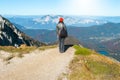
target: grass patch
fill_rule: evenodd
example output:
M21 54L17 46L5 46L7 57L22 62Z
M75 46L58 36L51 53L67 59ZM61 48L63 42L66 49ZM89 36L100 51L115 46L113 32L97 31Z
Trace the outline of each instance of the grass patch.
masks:
M58 45L53 45L51 46L44 46L37 48L40 50L44 50L54 48L58 47L56 46Z
M75 57L70 64L70 67L69 68L71 72L68 74L68 80L120 80L120 66L118 66L118 65L114 63L114 64L105 63L104 61L100 62L102 61L96 61L92 60L87 57L82 56L78 55L80 56Z
M115 61L107 63L109 61L113 61L111 60L110 60L106 57L103 58L102 55L99 54L99 55L95 52L89 49L80 47L75 45L74 48L75 48L77 52L74 53L76 54L74 58L71 62L69 66L70 71L67 76L68 80L120 80L120 68L119 63L113 62ZM88 56L83 56L83 55L87 55ZM95 53L97 54L92 54ZM93 55L90 55L91 54Z
M103 62L99 61L96 61L88 60L86 64L90 69L92 73L96 75L101 75L99 74L103 75L102 74L114 76L115 76L119 75L120 77L120 72L119 71L120 69L118 65L114 64L108 64L104 63L104 60ZM111 75L111 74L112 74L113 75Z
M0 46L0 50L1 50L12 53L18 53L16 52L20 53L24 53L22 54L27 53L28 53L36 49L36 47L30 47L28 46L16 48L12 46Z
M5 55L1 56L3 57L0 56L0 58L1 58L5 61L8 61L15 57L20 57L21 58L25 56L22 54L27 54L37 49L38 50L44 50L57 47L57 45L49 46L43 46L39 47L31 46L27 46L23 44L22 46L21 44L21 46L17 48L12 46L0 46L0 50L5 51L6 52ZM9 55L8 53L6 57L6 54L8 51Z
M81 47L77 45L72 46L76 49L75 54L76 55L90 55L92 53L91 50L90 50L86 48Z
M0 46L0 50L1 50L12 53L24 53L22 54L26 53L30 53L32 51L37 49L42 50L53 48L57 47L57 45L49 46L40 46L42 47L29 46L21 45L23 46L18 47L18 48L11 46Z
M20 47L16 48L12 46L0 46L0 50L2 50L11 53L9 54L10 56L7 57L7 58L5 58L5 61L7 61L13 58L16 56L16 57L20 57L21 58L23 57L23 54L26 54L29 53L34 50L37 49L36 47L33 46L26 46L24 45L24 46L20 46ZM12 56L11 56L12 55Z

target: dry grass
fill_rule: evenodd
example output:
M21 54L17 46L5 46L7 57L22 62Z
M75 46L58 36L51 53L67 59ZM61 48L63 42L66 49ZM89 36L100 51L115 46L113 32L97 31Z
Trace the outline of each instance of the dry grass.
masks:
M21 46L17 48L16 48L12 46L0 46L0 50L6 51L12 53L17 53L17 52L21 53L25 54L23 53L28 53L36 49L36 47L32 47L26 46L22 47L24 46Z
M16 57L21 57L19 58L23 57L23 54L25 54L29 53L34 50L38 48L34 47L31 47L24 45L19 46L21 47L16 48L12 46L0 46L0 50L2 51L0 54L0 58L4 60L2 61L8 61L13 58Z
M41 47L35 47L35 46L27 46L23 44L23 45L21 45L20 47L17 48L12 46L0 46L0 50L3 51L2 53L4 53L4 54L2 54L2 56L0 56L0 58L2 58L4 61L9 61L11 59L15 57L20 57L20 58L23 57L23 54L27 54L35 50L38 49L38 50L46 50L47 49L58 47L56 45L53 45L53 46L41 46ZM4 52L4 51L6 51ZM1 53L0 54L1 55ZM6 56L7 55L7 56Z
M76 49L75 54L76 55L88 55L93 54L90 52L92 51L86 48L75 45L73 47Z
M68 80L120 80L120 64L112 60L111 59L96 53L97 52L95 52L91 50L91 54L87 55L75 55L74 59L71 61L69 69L70 69L70 73L68 75ZM83 50L85 49L80 49ZM78 45L77 47L79 47ZM88 51L90 51L89 49ZM80 50L79 52L81 52ZM86 53L86 50L85 51Z
M53 45L51 46L44 46L37 48L40 50L44 50L54 48L58 47L56 46L58 45Z
M1 50L12 53L23 53L21 54L30 53L32 51L37 50L35 49L42 50L58 47L56 46L58 45L48 46L43 46L39 47L31 46L21 45L21 46L17 48L12 46L0 46L0 50Z

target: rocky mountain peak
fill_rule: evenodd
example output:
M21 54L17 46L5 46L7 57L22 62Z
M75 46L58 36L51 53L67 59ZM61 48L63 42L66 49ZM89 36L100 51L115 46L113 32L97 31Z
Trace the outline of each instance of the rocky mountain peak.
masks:
M3 19L1 15L0 16L0 22L4 20Z
M20 46L22 44L26 44L28 46L39 46L43 43L38 42L40 41L35 41L35 40L29 37L21 31L14 26L10 21L5 18L1 16L0 17L0 45L5 46Z

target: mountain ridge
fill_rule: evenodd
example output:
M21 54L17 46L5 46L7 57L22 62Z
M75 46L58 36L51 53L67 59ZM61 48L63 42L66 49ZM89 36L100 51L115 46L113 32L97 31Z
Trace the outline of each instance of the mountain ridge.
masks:
M17 28L15 28L17 27L13 25L15 24L13 24L8 20L5 18L1 16L0 17L0 45L5 46L20 46L22 44L26 44L27 46L31 46L36 45L34 46L39 46L43 43L38 42L40 41L35 41L35 40L29 37L24 33Z
M19 24L20 24L25 27L29 29L53 29L51 30L55 29L56 24L57 24L60 17L63 17L64 19L65 24L68 26L75 26L86 27L95 25L99 25L104 24L109 22L118 23L120 22L120 17L107 17L103 16L105 17L101 16L72 16L56 15L41 15L39 16L22 16L24 17L20 16L14 16L8 17L9 20L14 23Z

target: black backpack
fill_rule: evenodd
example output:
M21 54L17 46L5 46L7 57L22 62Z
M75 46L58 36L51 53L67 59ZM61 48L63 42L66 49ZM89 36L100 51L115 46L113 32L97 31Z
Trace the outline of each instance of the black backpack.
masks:
M64 27L60 30L60 32L59 37L63 38L67 37L67 32Z

